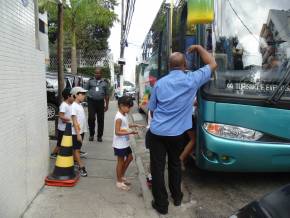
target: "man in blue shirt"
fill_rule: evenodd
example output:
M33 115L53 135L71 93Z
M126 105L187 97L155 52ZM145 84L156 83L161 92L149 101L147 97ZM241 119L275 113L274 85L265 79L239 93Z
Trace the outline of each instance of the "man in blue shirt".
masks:
M183 148L183 133L192 128L192 111L193 103L197 90L203 85L210 80L212 72L216 69L217 65L213 56L209 53L201 46L197 45L193 45L187 51L191 53L196 51L206 65L195 72L191 72L185 73L186 67L186 62L184 54L178 52L174 53L170 56L170 71L168 75L157 81L152 91L149 105L149 109L153 117L150 128L146 137L148 145L150 149L150 156L152 179L152 191L154 199L152 206L160 213L165 215L168 211L168 197L165 185L164 174L167 153L168 157L168 165L169 187L175 206L180 206L183 196L181 189L181 163L179 157Z

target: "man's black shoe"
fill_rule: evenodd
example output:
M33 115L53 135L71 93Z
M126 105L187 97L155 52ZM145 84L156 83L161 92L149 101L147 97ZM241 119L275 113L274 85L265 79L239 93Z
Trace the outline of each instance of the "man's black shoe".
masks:
M97 141L100 142L102 142L103 141L101 137L98 137Z
M89 141L93 141L94 140L94 136L90 136L89 139Z
M153 199L151 203L153 208L159 213L164 215L168 213L168 209L161 209L156 206L158 205L156 205L154 200Z
M183 193L181 193L181 198L177 199L174 199L174 202L173 202L175 206L180 206L183 198Z

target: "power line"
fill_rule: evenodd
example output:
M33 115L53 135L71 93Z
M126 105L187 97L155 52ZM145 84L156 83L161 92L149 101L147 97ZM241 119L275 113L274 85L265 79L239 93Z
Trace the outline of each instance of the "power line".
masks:
M129 34L129 33L131 26L133 15L135 10L135 6L136 0L127 0L125 16L125 20L122 22L125 22L121 25L123 26L122 32L123 31L122 41L121 43L123 47L126 42Z
M259 42L259 40L257 39L255 35L247 26L238 14L237 12L233 7L230 1L231 0L227 0L230 6L234 13L242 24L246 29L255 39L255 40Z
M125 34L125 38L126 42L127 40L131 26L133 16L135 9L135 4L136 0L133 0L133 3L131 8L130 15L128 22L128 26L126 27L128 27L126 32Z

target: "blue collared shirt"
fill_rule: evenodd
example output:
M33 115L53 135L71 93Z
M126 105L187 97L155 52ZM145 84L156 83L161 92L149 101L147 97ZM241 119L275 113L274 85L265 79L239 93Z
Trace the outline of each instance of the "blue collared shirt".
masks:
M183 71L177 70L173 70L166 76L157 81L157 82L152 90L148 108L153 112L153 118L150 127L151 132L156 135L165 136L177 136L183 134L187 130L192 128L192 112L193 102L196 95L197 90L204 84L210 80L211 74L211 70L208 64L199 70L192 72L184 73Z

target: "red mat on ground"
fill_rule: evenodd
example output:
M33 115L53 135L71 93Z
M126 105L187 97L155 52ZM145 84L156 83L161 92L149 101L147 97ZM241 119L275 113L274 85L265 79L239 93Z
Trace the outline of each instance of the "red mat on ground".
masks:
M79 174L75 179L71 180L59 180L51 179L48 177L46 177L45 181L45 185L50 186L66 187L71 187L75 186L79 179Z

